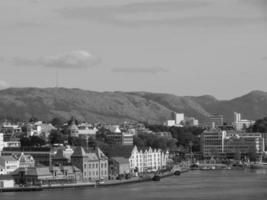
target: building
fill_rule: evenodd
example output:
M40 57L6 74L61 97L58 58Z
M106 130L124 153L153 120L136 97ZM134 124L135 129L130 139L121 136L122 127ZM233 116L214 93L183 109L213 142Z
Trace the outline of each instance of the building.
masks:
M11 135L17 133L22 132L22 130L20 126L16 124L12 124L8 122L4 122L2 125L1 129L1 133L2 131L3 133Z
M214 128L218 128L222 126L223 126L224 122L224 116L219 114L214 114L209 117L209 122L208 126Z
M32 124L28 124L27 127L27 136L38 136L44 138L46 140L47 140L52 130L56 130L56 128L51 124L44 123L40 121L39 121Z
M184 122L184 126L199 126L199 121L193 117L187 117Z
M134 134L130 132L121 132L121 131L118 126L111 126L113 127L109 129L110 131L106 133L106 139L108 144L115 145L133 145L133 138Z
M235 130L240 131L245 129L251 126L256 122L252 120L242 119L241 118L241 113L234 112L234 117L233 128L234 126Z
M259 156L263 153L264 149L264 139L260 133L242 133L229 131L229 132L214 129L212 130L204 131L201 136L201 148L202 154L204 158L219 157L224 157L233 158L236 153L240 153L242 157L246 157L253 152Z
M14 178L10 175L0 175L0 189L3 188L13 188L15 184Z
M43 185L56 184L73 183L81 181L82 176L81 172L77 167L73 166L62 166L58 167L52 166L53 167L41 166L36 166L38 167L24 168L19 168L11 175L15 178L15 183L21 185Z
M55 155L53 156L52 161L53 165L60 166L69 165L71 162L71 155L72 155L74 151L73 150L70 146L67 146L67 147L63 149L59 149L57 150Z
M14 171L18 168L19 168L19 161L12 156L0 156L0 167L1 165L3 170L2 171L6 173L7 174L8 174Z
M23 152L19 154L15 154L14 157L16 159L19 161L19 167L22 168L34 167L35 165L35 161L33 157L34 156L29 155L25 155Z
M184 113L177 113L173 114L175 115L175 123L177 126L181 125L179 126L183 126L183 125L185 118Z
M139 149L135 146L134 145L130 159L129 158L130 163L130 167L132 171L132 172L136 169L138 169L138 172L144 172L157 171L161 169L166 168L168 159L169 159L169 152L167 151L165 152L160 149L152 149L151 147L144 149Z
M77 147L74 151L74 152L71 156L71 161L72 165L73 165L80 169L82 173L82 177L83 181L88 181L107 180L108 178L108 159L104 154L99 148L93 149L89 149L81 147Z
M163 124L166 126L171 127L176 125L175 120L168 120Z
M4 148L2 152L2 155L10 156L11 155L19 154L23 151L24 155L30 155L34 158L35 162L35 164L41 164L46 165L48 166L50 162L50 158L54 156L55 152L56 153L54 149L49 147L26 147L22 148Z
M264 140L264 151L267 152L267 133L262 133L262 136Z
M130 167L129 160L123 157L112 157L109 161L109 176L111 179L120 177L121 176L125 176L131 172Z
M169 152L167 151L165 152L160 149L154 149L150 148L138 149L135 145L134 147L130 146L115 146L109 151L111 158L120 157L122 157L128 160L130 167L131 174L132 173L139 172L143 172L156 171L167 167L167 163L169 159Z
M1 153L4 147L4 134L2 133L0 133L0 155L1 157Z

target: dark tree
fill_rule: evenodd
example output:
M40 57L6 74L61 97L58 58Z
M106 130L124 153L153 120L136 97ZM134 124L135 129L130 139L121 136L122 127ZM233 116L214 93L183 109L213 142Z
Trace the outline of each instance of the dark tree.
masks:
M58 118L59 117L54 117L51 121L50 123L57 128L61 128L63 125L64 124L62 119Z
M51 144L62 143L64 143L65 138L62 132L61 132L57 130L52 130L49 136L49 140Z

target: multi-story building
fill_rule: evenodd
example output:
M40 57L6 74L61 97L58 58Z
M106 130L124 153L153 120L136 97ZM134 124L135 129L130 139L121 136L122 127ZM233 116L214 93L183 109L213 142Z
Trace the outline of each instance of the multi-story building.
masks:
M201 135L201 149L202 153L205 158L208 157L214 156L218 157L218 155L221 155L223 151L223 140L224 136L226 133L225 131L221 131L216 129L211 129L213 130L204 131Z
M262 154L264 150L264 139L260 133L245 133L233 132L229 131L229 132L214 129L212 130L204 131L201 136L201 149L202 153L205 158L214 157L234 157L234 154L238 152L244 157L249 155L250 153L254 153L258 155Z
M1 157L1 153L4 147L4 134L2 133L0 133L0 155Z
M107 132L106 135L107 143L111 144L112 145L133 145L133 138L134 134L130 132L122 132L119 128L118 126L113 126L109 129L110 131L111 132Z
M0 156L0 166L2 166L3 170L1 170L8 174L14 171L18 168L19 168L19 161L12 156Z
M167 162L169 158L169 152L167 151L165 152L160 149L153 149L150 147L146 149L138 149L135 145L132 151L131 156L129 160L130 162L130 168L133 172L136 169L138 169L138 172L152 171L156 171L160 169L164 168L167 166Z
M81 147L77 147L74 151L74 152L71 156L71 164L75 166L81 170L82 174L83 181L107 180L108 178L108 159L104 154L99 148L93 149L89 149Z
M249 127L255 123L256 122L252 120L242 119L241 117L241 113L234 112L234 119L233 126L236 130L240 131Z
M210 116L209 119L209 125L207 126L211 127L216 128L223 126L224 122L224 116L219 114L214 114Z
M33 167L35 166L35 162L34 158L30 155L25 155L23 152L19 154L15 154L14 157L16 159L19 161L19 167L22 168L26 168Z

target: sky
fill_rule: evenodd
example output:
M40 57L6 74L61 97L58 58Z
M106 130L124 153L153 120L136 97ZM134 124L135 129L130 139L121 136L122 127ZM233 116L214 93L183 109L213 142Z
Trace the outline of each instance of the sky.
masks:
M145 91L176 94L181 96L188 95L198 96L207 94L212 95L220 99L228 99L239 96L254 90L260 90L267 91L267 0L115 0L0 0L0 89L11 87L58 87L77 88L96 91Z

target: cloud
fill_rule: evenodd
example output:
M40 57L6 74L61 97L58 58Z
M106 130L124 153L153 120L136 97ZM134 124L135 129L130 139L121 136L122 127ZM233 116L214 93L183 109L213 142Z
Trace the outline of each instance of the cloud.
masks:
M71 51L73 52L68 52L60 55L54 56L41 57L36 59L31 59L19 57L16 57L9 60L10 64L21 66L21 65L26 66L39 66L52 68L71 69L80 69L91 68L98 64L100 61L100 59L89 53L85 51Z
M1 90L5 89L9 87L9 85L6 81L0 80L0 90Z
M131 3L120 5L90 6L64 8L57 11L65 18L68 18L80 20L91 20L103 23L113 24L127 26L141 26L139 25L150 26L166 25L179 26L236 26L253 24L264 21L265 19L262 13L257 12L252 9L247 10L247 7L235 2L212 1L208 0L172 0L168 1L158 1L138 3ZM231 9L229 12L229 5Z
M113 67L112 72L118 73L122 73L139 74L156 74L164 72L168 72L166 71L168 70L160 67L137 67L135 68L114 68Z

